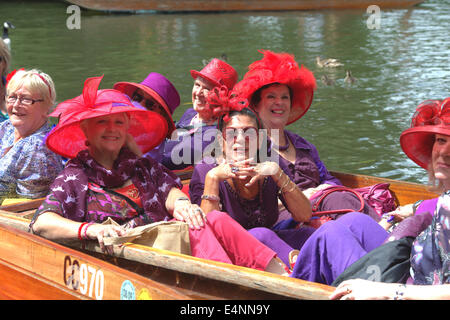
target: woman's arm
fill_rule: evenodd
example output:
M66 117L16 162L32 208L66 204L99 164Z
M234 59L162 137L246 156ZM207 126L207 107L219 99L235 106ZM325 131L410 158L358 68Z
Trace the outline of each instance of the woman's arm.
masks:
M176 188L172 188L169 192L165 205L169 213L171 213L174 218L181 221L184 221L189 224L190 228L194 228L199 229L205 226L206 216L200 207L196 204L192 204L190 200L180 189Z
M32 227L32 232L46 238L52 240L77 239L82 238L93 239L97 239L103 252L107 252L112 254L112 246L105 246L103 240L104 237L115 237L123 235L126 232L119 226L109 224L105 225L96 223L88 225L65 218L56 213L47 211L39 215L36 219Z
M387 283L375 282L367 280L357 279L343 281L336 289L330 297L330 299L337 300L337 299L346 300L435 300L450 299L450 284L438 285L408 285L392 283Z

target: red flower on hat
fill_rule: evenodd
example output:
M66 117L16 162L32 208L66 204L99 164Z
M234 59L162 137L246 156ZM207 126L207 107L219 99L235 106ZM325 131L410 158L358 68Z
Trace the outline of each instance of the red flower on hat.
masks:
M207 100L206 104L213 114L214 116L218 118L224 115L224 121L227 122L230 120L228 114L232 111L239 111L248 106L248 100L244 99L237 95L231 92L226 86L222 85L221 87L214 87L209 93L206 98Z
M25 69L23 68L18 69L20 70L16 70L16 69L9 73L6 78L6 84L7 86L9 82L12 77L19 71L25 71Z
M420 104L417 108L415 113L412 118L411 127L415 127L429 125L450 124L450 98L443 100L427 100Z

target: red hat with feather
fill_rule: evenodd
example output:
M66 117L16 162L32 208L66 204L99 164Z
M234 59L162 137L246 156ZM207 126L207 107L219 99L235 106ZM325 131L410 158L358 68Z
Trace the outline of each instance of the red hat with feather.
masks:
M249 65L249 70L244 76L242 80L236 84L233 90L236 94L251 101L252 96L257 90L266 85L278 83L287 85L291 90L293 96L291 98L291 109L287 125L293 123L304 115L307 111L312 103L314 91L316 88L316 81L313 73L303 66L298 65L293 55L286 53L277 53L267 50L257 50L264 55L261 60L256 61ZM256 106L249 106L254 108Z

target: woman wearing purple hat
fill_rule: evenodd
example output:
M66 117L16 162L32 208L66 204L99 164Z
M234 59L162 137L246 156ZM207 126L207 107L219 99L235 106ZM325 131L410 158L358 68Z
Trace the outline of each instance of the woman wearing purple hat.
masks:
M193 108L189 108L182 116L175 126L177 136L173 136L173 130L168 130L172 136L172 141L169 136L161 145L145 155L151 157L164 165L168 168L174 170L179 170L190 166L202 159L205 148L214 143L216 135L216 128L215 123L217 119L212 113L206 103L206 96L213 87L225 85L230 91L237 81L238 75L234 68L224 61L215 58L210 61L201 71L191 70L191 75L194 79L194 83L192 91L192 98ZM140 101L139 96L137 99L132 95L136 91L140 95L139 89L147 92L150 96L154 96L151 91L156 91L158 95L163 97L172 113L179 104L179 96L172 84L160 74L157 78L152 72L140 85L129 83L117 83L114 88L130 96L131 100ZM171 107L169 100L174 102ZM211 135L206 133L211 131Z

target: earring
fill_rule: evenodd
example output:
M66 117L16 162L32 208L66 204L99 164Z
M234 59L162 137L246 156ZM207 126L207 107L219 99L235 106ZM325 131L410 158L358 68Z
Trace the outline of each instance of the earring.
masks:
M89 146L90 144L88 140L86 140L85 143L86 146Z

